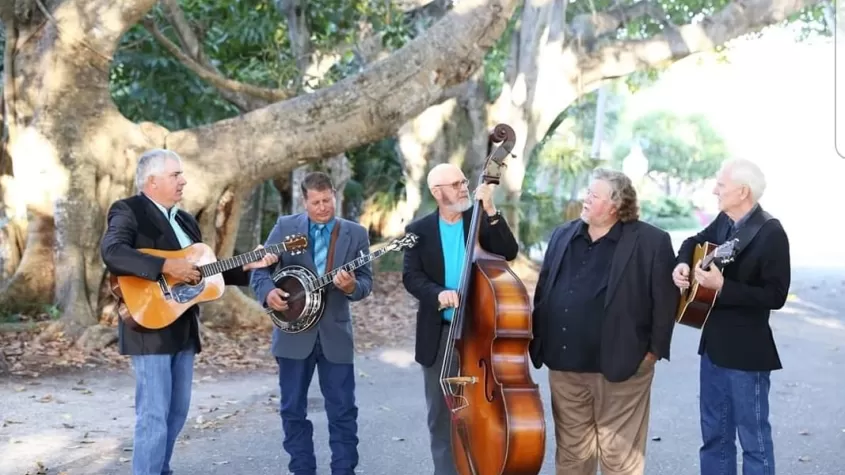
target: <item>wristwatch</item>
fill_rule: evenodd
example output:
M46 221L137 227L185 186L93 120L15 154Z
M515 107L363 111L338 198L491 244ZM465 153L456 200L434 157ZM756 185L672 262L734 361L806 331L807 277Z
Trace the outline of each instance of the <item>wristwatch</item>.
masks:
M488 224L494 224L500 220L501 216L501 212L502 211L498 210L492 215L487 216Z

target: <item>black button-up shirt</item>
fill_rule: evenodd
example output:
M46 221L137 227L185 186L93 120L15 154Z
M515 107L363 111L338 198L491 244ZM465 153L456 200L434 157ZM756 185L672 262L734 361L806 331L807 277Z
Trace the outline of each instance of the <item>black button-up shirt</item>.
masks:
M605 311L605 302L611 264L616 247L622 233L621 224L617 222L606 235L594 242L589 235L586 224L582 222L565 251L558 275L549 277L552 281L548 298L548 318L546 325L543 349L545 362L550 369L561 371L586 372L600 372L599 362L601 334Z

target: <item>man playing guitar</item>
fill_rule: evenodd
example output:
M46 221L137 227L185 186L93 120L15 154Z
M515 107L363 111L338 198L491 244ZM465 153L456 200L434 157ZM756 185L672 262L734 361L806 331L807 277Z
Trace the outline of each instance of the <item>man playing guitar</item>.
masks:
M700 420L703 442L700 451L701 475L737 473L735 440L737 432L743 451L743 475L774 475L775 461L769 414L770 371L782 368L769 323L770 311L782 308L786 301L791 279L789 240L779 221L772 218L757 204L766 187L765 177L757 165L747 160L734 160L725 163L717 175L717 183L713 191L718 198L720 213L705 229L683 242L673 274L674 283L681 289L689 288L690 264L695 265L694 276L701 286L719 292L702 333L698 352L700 356ZM691 261L695 245L706 243L721 244L732 239L739 239L738 250L734 261L721 270L714 264L706 270Z

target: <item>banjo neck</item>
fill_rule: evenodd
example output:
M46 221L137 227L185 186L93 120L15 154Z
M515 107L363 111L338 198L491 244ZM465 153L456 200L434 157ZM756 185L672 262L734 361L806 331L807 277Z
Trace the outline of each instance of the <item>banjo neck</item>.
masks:
M358 268L363 266L375 260L390 251L392 249L388 246L369 253L365 254L321 276L317 277L314 288L314 290L320 289L332 283L334 278L341 270L351 272Z

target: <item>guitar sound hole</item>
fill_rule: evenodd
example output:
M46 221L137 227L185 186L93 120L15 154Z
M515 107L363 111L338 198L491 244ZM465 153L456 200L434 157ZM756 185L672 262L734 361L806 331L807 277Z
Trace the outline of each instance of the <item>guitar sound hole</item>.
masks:
M205 282L203 281L193 286L182 283L176 285L171 288L172 295L175 301L179 303L186 303L192 300L200 294L202 293L205 288Z

